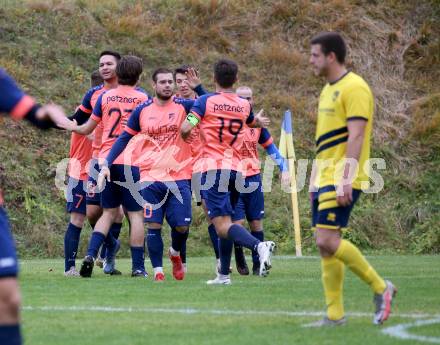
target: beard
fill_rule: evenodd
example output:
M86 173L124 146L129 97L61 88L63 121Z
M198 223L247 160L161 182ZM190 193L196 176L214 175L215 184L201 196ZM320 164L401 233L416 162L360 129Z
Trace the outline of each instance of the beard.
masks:
M327 77L328 73L328 67L326 66L324 66L322 67L315 72L317 76L323 77Z
M166 101L170 99L173 95L172 91L170 94L171 95L161 94L163 93L156 92L156 94L157 98L158 98L163 101Z

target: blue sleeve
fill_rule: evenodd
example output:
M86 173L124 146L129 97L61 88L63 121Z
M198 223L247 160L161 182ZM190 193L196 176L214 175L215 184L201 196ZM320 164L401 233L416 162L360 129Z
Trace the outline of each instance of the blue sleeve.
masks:
M94 115L98 117L102 118L102 99L104 94L105 93L101 94L97 100L97 101L93 109L93 115Z
M57 128L56 124L54 123L49 119L41 120L37 118L36 114L38 110L41 106L37 104L37 105L33 106L29 112L25 115L24 119L25 119L35 126L40 129L45 130L52 128Z
M196 86L193 91L196 92L196 93L199 97L208 93L203 87L202 84L198 84L200 85Z
M192 107L191 106L190 112L191 112L201 117L202 118L204 117L206 110L206 103L208 98L210 94L207 94L203 96L195 100L195 101Z
M67 117L71 120L76 120L77 124L80 125L81 125L87 122L89 117L91 115L84 112L80 109L78 108L75 113L71 116Z
M263 146L266 146L272 143L273 141L272 137L270 133L266 128L262 128L260 134L258 141L259 144Z
M110 167L118 156L123 152L126 147L133 136L127 132L125 130L118 138L114 144L113 145L110 152L106 158L107 163L108 167Z
M253 123L255 119L252 108L251 107L250 113L246 120L246 124L251 124Z
M89 89L83 98L82 102L80 106L80 109L87 113L92 113L93 109L91 102L91 99L95 91L97 91L97 87Z
M281 155L277 147L274 143L269 144L265 149L268 155L275 161L279 168L281 172L283 172L288 171L288 167L286 159Z
M0 69L0 112L5 113L10 113L14 108L21 100L26 94L20 89L12 78L2 69Z

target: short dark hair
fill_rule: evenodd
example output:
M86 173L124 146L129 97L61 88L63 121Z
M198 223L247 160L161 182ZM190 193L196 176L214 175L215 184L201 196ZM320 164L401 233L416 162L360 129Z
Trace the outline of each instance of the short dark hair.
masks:
M224 88L228 88L232 86L237 81L238 67L237 63L231 60L227 59L221 59L215 63L214 68L214 74L215 80L220 86Z
M173 74L173 73L170 69L161 67L155 70L152 75L152 79L155 83L157 82L157 78L158 74L166 74L170 73Z
M118 61L122 58L121 57L120 53L119 53L115 51L107 50L105 50L100 53L99 58L101 58L103 56L107 55L114 56L117 61Z
M339 63L344 64L347 51L346 44L343 38L339 33L335 32L322 32L312 38L311 43L313 45L317 44L321 45L321 49L324 55L328 55L332 52L334 53Z
M136 56L126 55L121 58L118 63L116 69L116 74L118 78L118 83L121 85L131 85L129 86L135 85L138 81L141 74L143 70L143 66L142 59Z
M187 70L192 67L189 65L181 65L181 66L175 69L174 72L174 78L178 73L180 74L184 74L189 71Z
M99 70L95 70L91 73L90 78L90 82L92 87L98 86L99 85L103 83L103 80L99 72Z

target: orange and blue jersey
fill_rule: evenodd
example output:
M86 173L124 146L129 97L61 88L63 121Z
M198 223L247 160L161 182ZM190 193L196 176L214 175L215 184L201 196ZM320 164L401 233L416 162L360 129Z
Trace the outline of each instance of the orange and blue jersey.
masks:
M287 171L288 169L285 159L281 155L273 141L272 136L266 128L251 128L246 125L244 140L240 152L242 157L241 166L241 173L246 177L255 175L260 173L261 169L261 164L257 148L259 143L277 164L281 172Z
M251 124L254 120L253 114L250 103L246 100L233 93L219 92L204 95L197 99L191 109L191 113L195 115L200 121L199 127L203 133L206 140L201 157L197 163L198 167L196 170L201 172L224 169L238 171L241 159L241 155L240 151L243 144L245 124Z
M71 137L70 150L69 155L70 159L68 169L68 175L77 180L87 180L89 168L88 164L91 158L97 156L101 143L102 129L99 125L94 132L94 139L90 140L87 136L75 133L72 133ZM89 89L84 96L81 104L78 108L79 111L89 116L91 115L94 107L99 96L107 90L103 84Z
M11 117L16 120L21 120L30 112L32 108L36 106L35 101L31 97L27 95L19 88L15 82L4 70L0 68L0 115L5 114L10 114ZM0 208L4 203L1 189L0 185Z
M24 118L36 104L33 98L27 95L17 86L15 82L4 70L0 68L0 113L8 113L12 118L16 120L20 120Z
M99 97L93 111L91 118L98 123L102 123L103 130L101 148L97 157L101 159L106 158L116 140L123 131L132 112L137 106L149 99L149 96L143 91L137 90L134 86L120 85L117 88L107 91ZM130 154L117 157L114 163L118 164L135 165L135 152L131 149Z
M133 145L141 148L137 163L140 168L140 175L141 181L159 181L163 182L185 180L191 179L193 159L191 149L191 145L182 140L180 133L180 128L195 101L177 98L173 98L163 105L159 104L156 99L151 99L145 102L135 109L130 117L124 132L118 139L107 158L108 164L111 165L116 157L123 151L133 136Z
M202 131L198 125L197 127L193 128L191 135L191 141L190 139L192 153L193 157L193 173L199 172L195 170L197 166L196 162L201 158L206 140ZM200 83L193 91L197 94L194 100L203 95L207 94L207 92Z
M84 97L82 103L79 108L82 111L90 115L91 115L98 99L100 95L108 90L110 90L103 85L105 84L101 84L88 90L88 91ZM94 137L92 144L92 148L93 150L92 154L92 158L98 158L99 152L101 147L102 133L103 130L102 125L98 125L95 129L93 133Z
M266 129L246 127L242 146L240 152L242 158L241 167L242 172L245 177L255 175L260 173L261 164L259 159L258 148L258 144L262 145L265 148L273 143L273 139L270 134Z
M88 164L92 156L92 140L86 136L75 133L72 133L71 138L69 155L70 159L68 169L68 175L74 179L83 181L87 180L88 176Z

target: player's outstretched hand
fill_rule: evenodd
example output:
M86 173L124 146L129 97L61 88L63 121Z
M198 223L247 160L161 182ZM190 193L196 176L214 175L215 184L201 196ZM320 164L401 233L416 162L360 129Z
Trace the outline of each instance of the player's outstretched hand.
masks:
M108 167L107 166L103 166L105 167L102 167L100 172L98 176L98 180L97 182L99 190L103 190L104 185L105 181L111 182L110 181L110 171Z
M67 130L72 131L77 128L77 124L75 120L72 121L67 118L63 108L53 103L50 103L43 106L38 110L37 114L37 118L41 120L50 119L53 123L59 127Z
M255 116L255 120L258 127L265 127L269 126L270 122L270 119L262 114L264 114L264 109L261 109Z
M59 127L61 128L65 128L65 126L69 126L71 121L67 118L63 108L55 104L51 103L50 103L43 106L39 109L38 110L36 114L37 119L42 121L46 120L50 120Z
M184 81L187 85L189 87L192 89L194 89L201 84L201 80L199 77L198 73L195 69L191 67L186 71L187 80Z

